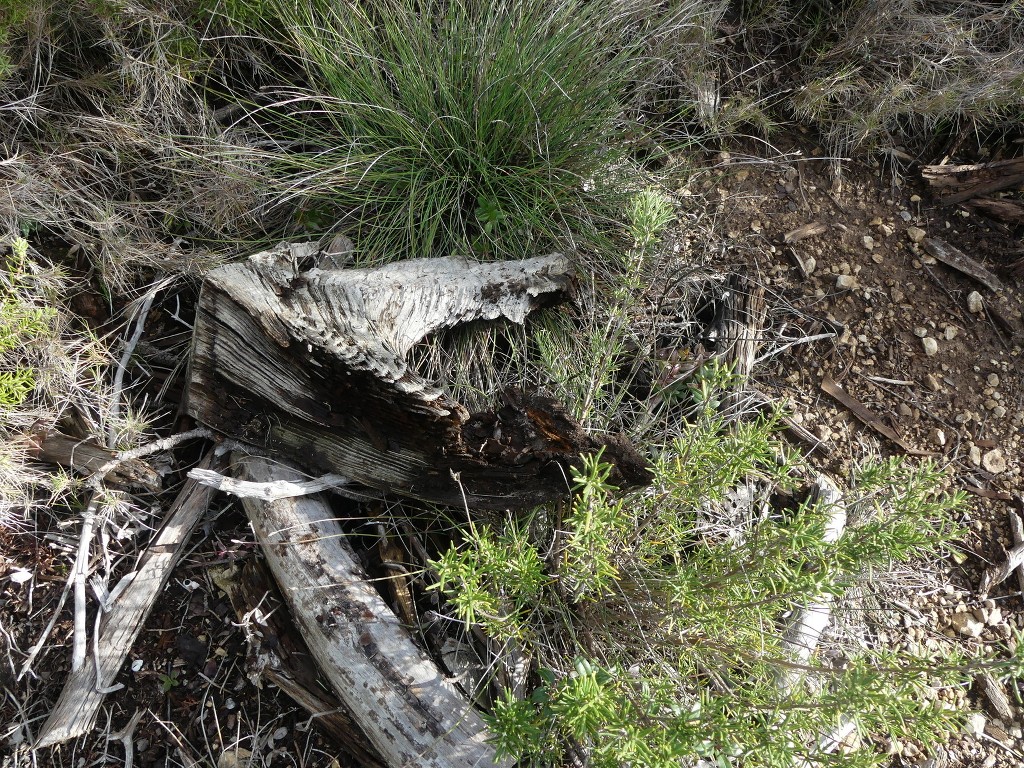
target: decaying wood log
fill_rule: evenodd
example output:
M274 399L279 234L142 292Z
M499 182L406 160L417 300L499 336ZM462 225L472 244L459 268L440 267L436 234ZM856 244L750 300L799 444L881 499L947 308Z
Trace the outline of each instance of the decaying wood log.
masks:
M512 763L496 760L494 748L487 742L488 730L475 710L414 643L402 623L370 585L329 504L319 495L266 502L252 497L242 500L267 560L315 661L334 691L387 765L432 768L481 768ZM241 479L258 482L302 479L300 474L264 458L238 457L236 473Z
M335 473L361 485L438 503L494 509L534 506L567 491L566 465L604 447L604 457L618 469L612 480L622 488L645 484L651 479L644 460L623 439L589 437L553 400L507 391L503 408L473 415L440 388L421 378L405 360L411 347L432 332L477 319L522 321L540 303L561 298L570 290L569 261L557 255L503 263L475 263L452 258L410 260L374 269L327 270L306 266L316 249L293 244L214 270L206 277L196 320L186 410L201 422L273 456L291 460L311 473Z
M91 656L80 669L72 673L34 744L36 749L54 745L86 733L93 725L106 693L118 689L113 683L157 598L162 591L187 542L206 509L214 491L188 479L169 511L160 530L150 543L134 572L125 577L131 579L107 612L99 620L99 628L94 640ZM203 468L220 469L224 463L210 451L200 464Z
M1018 200L983 198L974 198L966 203L971 208L988 217L1013 225L1024 224L1024 202Z
M259 687L264 680L276 686L307 711L320 729L351 755L360 768L387 768L375 749L335 696L320 681L320 676L302 635L295 631L283 599L263 559L253 559L241 568L234 566L231 574L219 573L214 576L217 586L226 592L241 626L246 626L249 643L249 656L246 667L249 678Z
M59 465L87 475L92 474L117 459L117 452L98 445L89 439L79 439L56 432L46 432L32 436L29 448L29 454L42 461ZM129 459L117 465L106 477L107 484L117 486L139 488L151 491L159 491L161 487L161 476L142 459Z
M930 185L936 195L937 201L943 205L955 204L977 197L1024 184L1024 157L988 163L967 165L937 165L923 166L921 170L922 176Z

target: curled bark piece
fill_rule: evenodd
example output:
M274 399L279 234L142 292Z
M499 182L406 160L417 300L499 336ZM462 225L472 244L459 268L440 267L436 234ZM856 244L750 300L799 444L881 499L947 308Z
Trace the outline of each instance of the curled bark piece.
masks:
M461 404L411 369L405 358L411 347L430 333L470 320L506 318L517 323L542 302L564 297L570 288L569 262L558 254L506 263L475 263L452 258L411 260L374 269L302 270L311 249L291 246L212 271L205 281L196 322L188 390L188 411L199 421L274 456L292 460L311 472L340 474L358 484L438 503L496 509L536 506L566 491L567 465L603 447L605 459L618 468L612 480L622 488L645 484L651 479L644 460L625 440L590 438L553 400L508 392L504 408L471 416Z
M488 731L477 712L412 641L406 629L373 587L369 584L329 505L319 496L310 496L267 502L251 498L242 500L267 560L317 665L342 703L387 765L429 768L480 768L511 763L497 760L494 749L487 741ZM244 480L259 482L301 479L298 473L260 458L239 458L237 471Z

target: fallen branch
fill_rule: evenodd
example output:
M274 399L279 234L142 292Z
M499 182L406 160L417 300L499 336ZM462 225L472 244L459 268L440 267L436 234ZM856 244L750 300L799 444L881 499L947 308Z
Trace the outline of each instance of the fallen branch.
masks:
M943 205L951 205L979 196L1024 184L1024 157L987 163L964 165L930 165L921 167L922 177L926 180L935 192L939 203Z
M1024 543L1016 546L1007 552L1006 558L1002 564L988 568L983 574L979 588L979 593L986 597L990 590L1008 578L1016 569L1024 567Z
M923 244L928 253L938 260L981 283L994 292L1002 290L1003 286L999 278L973 259L969 257L960 250L937 238L925 238Z
M1024 522L1021 517L1015 513L1010 513L1011 532L1015 545L1018 547L1024 546ZM1017 577L1021 595L1024 596L1024 564L1017 567Z
M830 377L825 375L820 386L822 390L847 408L856 418L869 427L898 445L910 455L923 456L934 456L934 452L925 451L915 448L902 438L894 429L883 423L879 417L850 395Z
M156 471L137 456L127 456L99 445L88 439L83 440L55 432L32 435L29 444L29 454L41 461L56 464L82 474L94 476L101 472L108 485L143 488L152 492L160 491L162 480Z
M183 551L183 545L187 542L206 509L213 491L189 479L185 484L167 515L163 526L150 543L138 564L134 577L115 602L108 613L101 618L96 647L96 663L85 663L71 674L34 745L35 750L50 746L84 734L93 726L105 694L122 666L148 615ZM200 466L211 468L220 464L210 452L204 458Z
M796 613L783 636L782 647L790 653L796 664L780 671L779 688L785 694L792 693L804 678L803 668L807 666L831 620L830 598L825 594L808 603ZM815 481L813 503L823 506L830 514L821 539L826 543L835 543L843 534L847 521L847 512L838 487L825 475L819 474ZM828 754L840 748L856 728L855 720L845 715L841 715L837 726L830 731L819 735L817 741L817 751ZM800 768L808 768L819 763L812 756L794 762Z
M308 495L349 485L350 481L338 475L327 474L318 478L293 481L254 482L238 480L210 470L195 468L188 473L188 477L204 485L229 494L241 499L252 498L270 501Z
M1002 221L1009 224L1018 225L1024 222L1024 202L1016 200L1002 199L976 198L969 201L967 205L978 212L988 217Z
M783 636L782 647L791 653L799 665L806 665L816 650L821 636L831 620L830 600L826 595L810 602L798 611ZM847 513L838 487L824 475L819 474L815 481L813 503L824 507L830 514L821 539L826 543L835 543L843 533L847 520ZM786 693L792 692L804 677L798 666L785 672L779 687Z
M432 768L479 768L496 765L511 765L511 761L498 761L481 717L412 640L404 626L369 583L330 506L321 497L309 496L268 502L250 498L242 501L266 558L315 661L339 699L387 765ZM254 482L293 481L301 479L300 474L262 458L239 458L235 465L242 478Z

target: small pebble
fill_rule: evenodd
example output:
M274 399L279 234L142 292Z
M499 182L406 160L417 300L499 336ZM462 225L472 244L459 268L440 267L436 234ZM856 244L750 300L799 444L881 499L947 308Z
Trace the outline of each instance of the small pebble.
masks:
M989 373L986 380L989 386L994 388L999 386L1000 380L998 374L994 373Z
M916 226L912 226L907 229L908 238L914 243L921 244L926 236L926 231Z
M862 236L862 243L865 249L869 251L873 249L875 244L873 237L869 236Z
M938 342L933 338L927 336L921 339L925 354L930 357L936 355L938 352Z
M956 338L958 332L958 328L949 324L945 329L944 333L946 340L951 341Z
M967 297L967 310L973 314L980 314L983 310L984 304L983 299L980 293L976 291L972 291Z
M999 474L1005 471L1007 467L1007 462L1000 449L996 448L991 450L984 454L981 461L982 467L987 471L993 474Z
M836 288L839 290L851 290L857 287L858 283L854 276L846 274L842 274L836 277Z

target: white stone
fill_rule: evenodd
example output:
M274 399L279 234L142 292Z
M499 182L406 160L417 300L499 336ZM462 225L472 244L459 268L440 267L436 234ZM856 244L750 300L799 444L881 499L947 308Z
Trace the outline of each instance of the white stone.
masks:
M958 328L948 324L944 330L944 333L946 340L951 341L957 337L958 333Z
M1003 472L1007 469L1007 462L1000 449L996 448L984 454L981 461L982 465L985 470L994 474L999 474Z
M984 630L984 624L976 619L972 614L964 611L955 613L950 617L950 625L953 630L962 635L976 638L980 636Z
M980 467L982 458L981 450L977 445L972 445L969 449L968 456L972 465Z
M841 274L836 278L836 288L839 290L851 290L857 287L858 284L856 278L851 275Z
M987 381L988 385L994 388L999 386L1000 380L998 374L994 373L990 373L987 377Z
M871 251L874 247L875 243L873 237L867 235L862 237L862 241L863 245L866 250Z
M916 226L912 226L907 229L908 238L913 242L918 244L922 243L926 235L926 231Z
M977 712L973 712L968 717L963 730L968 734L977 737L981 737L984 733L986 722L986 717L983 713Z
M976 291L972 291L967 297L967 305L968 311L974 314L982 313L984 305L983 299L980 293Z
M933 337L924 337L921 341L926 355L930 357L936 355L938 352L938 343Z

